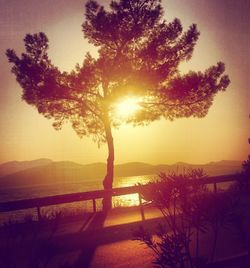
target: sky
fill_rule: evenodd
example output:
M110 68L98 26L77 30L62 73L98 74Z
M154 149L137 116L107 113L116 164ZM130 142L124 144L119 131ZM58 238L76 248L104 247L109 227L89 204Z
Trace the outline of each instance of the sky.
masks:
M161 120L144 127L133 127L125 124L118 130L113 131L115 147L115 163L136 162L145 162L155 164L171 164L177 162L185 162L199 164L223 160L245 160L249 152L248 139L250 135L249 123L250 105L249 75L250 35L249 29L250 21L250 0L162 0L165 11L165 18L169 21L176 17L180 19L185 29L192 23L196 23L201 34L191 60L180 67L183 73L192 70L204 70L222 60L226 65L226 73L230 76L231 83L226 92L222 92L218 94L207 116L201 119L179 119L172 122ZM50 120L46 119L33 108L21 100L21 89L15 80L15 76L10 71L11 67L6 58L5 52L7 48L13 48L19 53L24 52L23 38L28 33L45 32L49 39L49 55L53 63L63 70L69 71L74 68L76 63L82 63L85 53L89 51L96 56L96 50L84 40L81 25L84 20L84 6L87 1L81 0L68 1L64 0L0 0L0 61L1 65L0 84L0 163L15 160L21 161L42 158L49 158L56 161L71 161L82 163L105 162L107 157L107 149L105 145L99 147L89 138L79 138L73 131L69 125L65 125L61 131L55 131ZM105 5L110 1L99 1Z

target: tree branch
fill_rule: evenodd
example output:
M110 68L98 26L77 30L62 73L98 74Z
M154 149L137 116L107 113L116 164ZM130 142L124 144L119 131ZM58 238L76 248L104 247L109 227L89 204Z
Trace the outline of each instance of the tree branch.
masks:
M141 102L139 103L146 106L147 105L155 106L160 105L168 106L173 107L189 106L206 100L210 97L206 96L205 96L190 102L178 103L179 104L169 103L165 102L167 101L159 102Z

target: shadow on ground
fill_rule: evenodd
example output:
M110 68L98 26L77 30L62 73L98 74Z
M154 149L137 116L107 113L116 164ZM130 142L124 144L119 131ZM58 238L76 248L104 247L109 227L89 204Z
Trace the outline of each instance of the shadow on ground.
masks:
M61 221L54 221L50 223L39 223L35 222L17 225L11 225L0 229L0 237L1 241L0 248L0 267L73 267L90 267L95 253L98 246L125 240L131 240L133 237L133 233L142 223L146 228L151 229L155 227L162 219L159 218L147 220L143 222L141 221L104 227L107 217L107 213L101 212L89 215L82 220L77 220L76 223L64 223Z
M138 220L140 216L137 211L129 211L129 215L135 215L135 222L123 223L128 218L122 213L114 213L120 220L114 221L111 226L107 226L107 222L113 217L102 212L99 212L80 218L74 222L55 221L48 223L34 223L8 226L0 229L0 267L48 267L74 268L81 267L152 267L151 263L153 255L144 245L140 245L138 241L132 241L134 232L141 224L147 230L154 232L158 224L164 222L163 218L154 218L143 221ZM239 244L236 243L231 231L225 230L221 235L220 239L230 252L228 256L242 251ZM240 257L233 260L221 262L210 267L231 268L239 267L244 268L249 267L249 257ZM209 234L203 238L204 249L208 245ZM218 257L223 256L223 250ZM240 266L234 265L234 263L240 264ZM143 258L146 260L138 260Z

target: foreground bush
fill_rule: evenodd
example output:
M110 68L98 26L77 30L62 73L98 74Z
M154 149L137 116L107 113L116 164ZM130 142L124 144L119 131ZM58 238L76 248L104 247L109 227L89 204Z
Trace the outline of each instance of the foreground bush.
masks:
M233 190L214 192L209 191L207 187L199 183L199 179L206 177L202 170L191 170L182 174L160 174L158 180L154 182L150 182L146 187L142 188L142 194L144 199L153 203L162 213L165 223L166 224L158 226L154 237L142 227L134 233L135 238L145 244L155 252L155 259L154 264L161 267L185 268L188 267L203 267L209 262L213 262L217 246L218 234L220 229L231 226L239 216L236 212L240 199L240 195ZM211 237L209 242L211 250L209 256L202 256L200 252L200 233L211 232ZM192 253L190 247L191 243L195 245L195 249Z

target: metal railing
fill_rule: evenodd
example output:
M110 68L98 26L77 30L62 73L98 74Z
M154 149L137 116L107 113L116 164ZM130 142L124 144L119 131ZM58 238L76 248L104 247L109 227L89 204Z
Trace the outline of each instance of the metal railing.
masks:
M0 202L0 212L7 212L26 209L35 208L37 209L38 220L42 220L41 211L41 207L70 203L82 201L92 201L93 208L93 212L97 212L96 201L97 199L101 199L111 195L112 197L125 195L132 194L138 194L139 205L140 209L141 216L143 220L145 219L142 198L141 192L148 186L146 185L137 185L133 186L118 188L114 188L111 190L100 190L67 194L51 196L38 198L18 200L5 202ZM190 183L199 181L200 184L212 184L215 192L217 191L217 183L231 182L236 181L242 178L242 175L238 174L232 174L228 175L200 178L199 180L190 180Z

